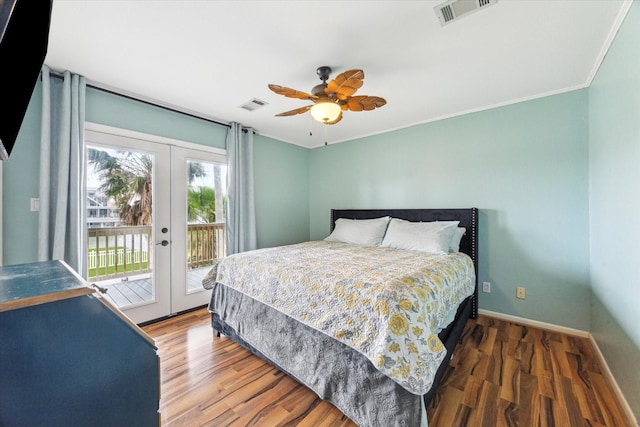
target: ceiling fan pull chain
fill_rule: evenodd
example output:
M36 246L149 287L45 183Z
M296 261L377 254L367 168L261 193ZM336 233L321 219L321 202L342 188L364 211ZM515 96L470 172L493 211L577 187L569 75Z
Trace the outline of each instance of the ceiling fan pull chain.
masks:
M324 123L325 137L325 144L323 145L327 146L328 145L327 138L328 140L327 136L328 130L327 131L328 125L327 123Z

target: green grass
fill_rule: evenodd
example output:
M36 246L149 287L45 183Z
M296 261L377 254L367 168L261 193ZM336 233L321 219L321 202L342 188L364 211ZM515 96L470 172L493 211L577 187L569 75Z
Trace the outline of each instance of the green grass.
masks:
M129 272L140 271L146 271L149 266L148 262L135 262L126 265L126 270L124 265L113 266L109 267L89 268L88 271L88 277L91 278L117 274L121 274ZM95 249L89 249L88 254L90 256L97 251ZM120 246L118 249L122 249Z

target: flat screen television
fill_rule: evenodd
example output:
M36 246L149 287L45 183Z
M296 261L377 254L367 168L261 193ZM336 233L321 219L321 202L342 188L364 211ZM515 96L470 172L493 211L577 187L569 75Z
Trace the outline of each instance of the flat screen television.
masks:
M15 143L47 52L52 5L52 0L0 0L0 81L4 88L0 96L3 111L0 115L0 160L8 160Z

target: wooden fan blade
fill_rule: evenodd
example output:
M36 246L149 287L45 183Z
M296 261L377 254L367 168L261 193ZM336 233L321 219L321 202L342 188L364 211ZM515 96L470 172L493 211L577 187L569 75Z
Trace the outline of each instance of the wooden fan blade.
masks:
M350 98L349 98L345 105L347 110L354 111L369 111L383 106L386 104L386 100L380 97L374 96L355 96Z
M272 91L276 93L290 98L305 99L313 100L319 98L311 94L293 89L286 87L281 86L272 84L267 85Z
M286 116L290 116L304 113L310 110L310 109L312 105L308 105L308 106L303 107L285 112L277 114L276 117Z
M364 73L362 70L355 69L357 70L352 70L346 71L340 74L333 80L328 83L325 92L328 95L335 94L336 97L341 100L345 100L352 95L363 85Z
M331 121L325 122L325 124L330 125L336 124L337 123L341 121L343 116L341 111L339 115L335 120Z

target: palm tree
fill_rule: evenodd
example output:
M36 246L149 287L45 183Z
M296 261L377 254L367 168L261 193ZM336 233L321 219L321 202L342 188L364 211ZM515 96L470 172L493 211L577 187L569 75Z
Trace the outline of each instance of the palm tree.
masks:
M149 225L152 221L152 172L153 162L149 155L140 153L117 151L112 154L106 151L89 148L88 153L88 161L95 169L102 181L100 189L106 196L113 197L119 209L119 215L122 222L126 225Z
M195 178L204 178L207 174L203 164L198 162L188 161L187 164L188 183L191 185Z
M112 197L119 208L119 215L123 225L150 225L152 221L152 174L153 162L150 156L146 154L124 151L111 152L90 148L88 152L88 161L95 169L102 181L100 189L107 197ZM217 200L215 196L215 190L209 187L203 187L193 188L191 184L197 178L204 178L207 174L205 167L201 163L189 161L187 170L190 187L188 197L188 215L190 221L207 222L215 222L217 213L222 209L222 200ZM216 176L216 185L219 185L220 177Z
M213 180L214 188L206 186L194 186L193 182L195 178L203 178L207 176L207 168L204 164L190 161L188 164L188 178L189 182L188 205L188 220L191 222L198 222L213 223L224 219L225 197L216 197L223 194L222 185L221 167L217 166L213 167Z
M189 222L208 223L214 223L216 220L216 194L213 188L205 186L201 186L197 188L189 188L188 193L188 218Z

